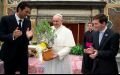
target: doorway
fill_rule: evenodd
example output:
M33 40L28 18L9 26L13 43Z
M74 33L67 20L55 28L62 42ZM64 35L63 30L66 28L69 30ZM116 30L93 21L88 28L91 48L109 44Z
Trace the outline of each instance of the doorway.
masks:
M82 44L84 36L85 27L85 23L63 23L63 25L64 25L72 31L74 38L76 44Z

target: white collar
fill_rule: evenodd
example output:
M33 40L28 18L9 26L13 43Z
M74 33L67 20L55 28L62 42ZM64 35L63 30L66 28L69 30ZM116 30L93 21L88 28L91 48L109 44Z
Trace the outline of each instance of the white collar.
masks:
M18 23L20 19L21 20L22 20L22 23L24 19L21 19L19 17L17 14L18 13L15 13L15 17Z
M99 31L103 33L107 30L107 25L104 29L105 30Z
M56 31L63 27L63 25L61 25L57 28L55 28Z

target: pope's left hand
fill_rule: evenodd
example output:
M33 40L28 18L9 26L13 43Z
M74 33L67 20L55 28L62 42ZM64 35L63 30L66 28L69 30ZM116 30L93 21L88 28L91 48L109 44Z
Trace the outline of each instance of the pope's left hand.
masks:
M54 53L53 58L53 59L58 57L58 54Z
M26 35L29 40L33 35L33 31L31 30L28 29L30 28L27 28Z

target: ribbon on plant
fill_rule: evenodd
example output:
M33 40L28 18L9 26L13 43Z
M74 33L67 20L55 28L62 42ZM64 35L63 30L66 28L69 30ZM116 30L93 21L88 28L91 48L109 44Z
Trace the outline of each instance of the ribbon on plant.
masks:
M38 44L36 47L36 49L38 52L38 57L39 61L43 63L42 51L42 50L41 46L40 48Z
M43 64L44 61L43 60L42 53L47 47L45 43L43 42L41 43L36 46L36 50L38 51L38 58Z

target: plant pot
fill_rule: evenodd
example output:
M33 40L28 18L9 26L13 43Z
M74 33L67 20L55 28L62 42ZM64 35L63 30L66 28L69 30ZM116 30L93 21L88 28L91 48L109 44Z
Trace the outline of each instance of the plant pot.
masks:
M52 60L53 58L54 53L52 49L48 49L42 52L43 60L46 61Z

